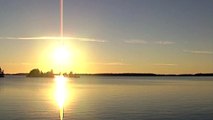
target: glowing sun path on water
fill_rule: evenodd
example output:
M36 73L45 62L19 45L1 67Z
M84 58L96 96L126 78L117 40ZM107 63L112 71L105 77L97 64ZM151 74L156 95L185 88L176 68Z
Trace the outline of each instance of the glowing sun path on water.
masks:
M55 86L56 84L55 89L55 98L60 110L60 114L59 117L60 115L60 120L63 120L64 114L64 108L65 100L67 99L68 95L67 91L68 92L66 85L67 79L65 77L61 76L56 76L55 79Z

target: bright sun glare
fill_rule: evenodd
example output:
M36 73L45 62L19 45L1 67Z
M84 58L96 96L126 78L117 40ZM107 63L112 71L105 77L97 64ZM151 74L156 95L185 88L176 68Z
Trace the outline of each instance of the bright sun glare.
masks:
M69 50L66 46L62 45L58 47L54 50L53 58L56 64L63 65L64 65L70 62L71 54Z

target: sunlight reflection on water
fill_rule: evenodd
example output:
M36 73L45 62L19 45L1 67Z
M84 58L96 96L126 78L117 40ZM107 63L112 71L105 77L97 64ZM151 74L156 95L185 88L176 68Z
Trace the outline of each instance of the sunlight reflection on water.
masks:
M65 102L68 97L68 90L66 85L67 81L67 78L66 78L62 76L56 76L55 81L55 86L56 84L55 91L55 98L59 107L60 113L60 120L63 120L64 114L64 106Z
M213 77L116 77L82 76L78 79L72 78L60 78L59 76L54 78L29 78L17 76L8 76L0 80L0 120L66 120L64 119L71 120L73 119L78 120L132 120L184 120L212 120L213 116L213 96L211 95L213 91Z

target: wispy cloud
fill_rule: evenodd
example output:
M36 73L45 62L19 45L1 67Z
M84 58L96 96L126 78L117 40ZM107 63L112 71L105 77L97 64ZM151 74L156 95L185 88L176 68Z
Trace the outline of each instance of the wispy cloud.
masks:
M198 54L202 54L213 55L213 51L207 51L193 50L185 50L183 51L187 53Z
M108 42L105 40L93 39L89 38L75 37L71 37L73 38L69 37L71 38L69 39L76 40L87 42Z
M119 62L109 62L103 63L97 62L93 62L89 64L101 65L114 66L123 66L130 65L125 63Z
M137 44L147 44L148 42L144 40L127 40L123 42L126 42L124 43Z
M9 62L5 63L1 63L4 65L22 65L27 66L34 65L36 63L24 62L19 63L15 62Z
M59 39L68 40L76 40L84 42L106 42L108 41L96 39L90 38L76 37L62 37L64 38L60 37L48 36L43 36L41 37L0 37L0 40L61 40Z
M179 66L177 64L165 63L161 63L159 64L152 64L155 66L166 66L170 67L175 66Z
M175 42L169 41L156 41L155 44L164 45L170 45L175 44Z
M125 43L134 44L145 44L149 43L152 44L165 45L170 45L175 44L175 42L169 41L156 41L150 42L143 40L139 40L135 39L137 40L128 40L124 41Z

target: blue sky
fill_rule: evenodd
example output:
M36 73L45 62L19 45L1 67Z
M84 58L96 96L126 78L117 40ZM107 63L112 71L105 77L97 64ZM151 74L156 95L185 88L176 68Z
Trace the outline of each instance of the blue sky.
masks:
M213 0L64 0L64 36L77 38L71 40L67 40L67 44L74 47L76 51L81 51L83 57L81 63L75 63L70 69L74 68L78 72L142 72L167 73L184 73L207 72L213 72L213 20ZM53 39L46 40L19 39L22 38L30 38L46 36L59 36L59 0L0 0L0 57L0 65L9 72L25 72L34 67L42 67L46 64L39 65L40 57L38 51L42 52L46 50L46 47L58 42ZM51 65L47 65L44 69L51 69ZM78 64L86 65L80 69Z

